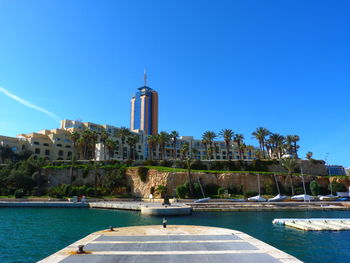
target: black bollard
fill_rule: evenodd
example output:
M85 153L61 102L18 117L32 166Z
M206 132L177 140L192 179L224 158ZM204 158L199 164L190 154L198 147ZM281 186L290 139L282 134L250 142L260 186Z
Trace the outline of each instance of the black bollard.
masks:
M77 255L78 254L84 254L85 253L84 249L84 245L78 245Z
M163 228L166 228L167 226L167 220L164 216L163 221Z
M110 231L114 231L114 227L113 226L109 226Z

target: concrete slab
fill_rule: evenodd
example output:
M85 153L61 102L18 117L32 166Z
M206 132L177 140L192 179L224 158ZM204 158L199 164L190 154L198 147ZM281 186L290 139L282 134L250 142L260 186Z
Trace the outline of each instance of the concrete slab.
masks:
M166 228L159 226L145 226L118 228L113 231L104 230L96 232L86 237L45 259L38 262L45 263L61 262L66 263L93 263L102 262L106 263L113 262L128 262L132 263L136 262L145 263L170 262L174 263L233 262L238 262L281 263L285 262L296 263L301 261L271 246L244 233L230 229L196 226L173 226L171 225ZM75 254L78 245L85 245L84 250L89 254Z

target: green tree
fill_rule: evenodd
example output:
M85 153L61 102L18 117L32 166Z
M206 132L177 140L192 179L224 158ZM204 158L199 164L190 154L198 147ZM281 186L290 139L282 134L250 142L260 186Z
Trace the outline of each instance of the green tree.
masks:
M313 154L313 153L309 151L308 153L307 151L306 158L306 159L310 160L312 158Z
M34 173L32 175L33 180L37 182L36 183L38 190L38 194L40 194L42 190L42 182L46 180L45 179L42 173L43 167L47 164L47 160L43 157L37 156L32 156L27 160L34 169Z
M294 195L294 191L293 176L294 171L297 166L297 159L293 158L285 158L281 160L282 166L287 169L288 173L288 175L290 178L291 183L291 187L292 195Z
M139 136L136 134L131 134L131 135L127 137L126 142L128 144L130 151L129 158L133 159L134 161L136 158L136 146L139 141Z
M170 135L173 149L173 158L174 160L178 158L176 158L177 156L177 151L176 147L178 138L179 137L179 133L178 132L174 130L175 131L171 131Z
M180 151L181 153L182 159L186 158L189 152L190 148L190 146L188 142L184 142L181 147Z
M237 146L239 153L240 159L243 159L243 155L245 153L241 151L245 148L244 147L242 148L244 137L244 135L240 134L236 134L234 137L234 141L237 145Z
M105 129L101 132L100 137L100 141L102 144L103 148L104 160L106 160L106 142L109 137L109 136Z
M158 136L156 135L149 135L147 139L148 143L149 153L148 158L149 160L153 160L154 150L157 148L158 144Z
M112 138L108 138L106 141L106 147L108 151L108 154L109 159L110 161L111 157L114 157L114 152L117 148L117 144Z
M260 147L260 149L263 154L263 158L266 158L265 151L265 142L266 138L271 132L267 129L263 127L258 127L255 132L252 133L253 136L258 140Z
M226 159L229 160L230 160L230 156L229 154L230 148L234 134L233 130L229 129L224 129L220 131L219 136L220 136L224 139L226 147Z
M214 151L213 150L214 139L217 137L216 133L212 131L207 131L203 133L202 138L202 143L205 145L207 154L207 159L211 160L213 156L212 156ZM207 149L207 146L209 146L209 149Z
M121 127L117 130L116 134L118 138L119 137L121 141L121 151L120 151L122 155L122 159L124 162L124 154L125 156L124 147L126 138L131 135L131 133L129 129L125 127Z
M158 136L158 140L161 154L161 158L163 161L165 154L165 149L166 143L167 145L170 141L171 137L170 137L171 135L164 131L161 131Z

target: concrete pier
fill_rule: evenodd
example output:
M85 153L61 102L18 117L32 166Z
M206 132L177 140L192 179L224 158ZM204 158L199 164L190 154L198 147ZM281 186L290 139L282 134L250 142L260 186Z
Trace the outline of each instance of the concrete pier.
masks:
M164 206L160 203L156 202L93 202L89 203L89 207L94 208L110 209L127 210L132 210L141 211L141 214L147 215L162 216L190 215L192 211L192 208L185 204L178 203L174 203L169 206Z
M333 231L350 230L350 218L294 218L289 218L287 219L275 219L273 220L273 224L286 226L302 230L309 231Z
M6 202L0 201L0 208L3 207L29 207L48 208L85 208L89 207L88 203L78 202L59 202L49 201L45 202L41 201L33 201L27 202L23 201L19 202L15 202L11 201L12 202Z
M110 263L117 263L121 262L132 263L144 263L171 262L175 263L224 262L242 262L246 263L250 262L269 263L296 263L301 261L292 256L246 234L235 230L221 228L198 226L190 226L168 225L165 229L160 225L154 226L144 226L116 228L113 231L109 230L98 231L78 241L50 256L38 262L41 263L95 263L99 262ZM76 252L79 246L85 251L81 255Z

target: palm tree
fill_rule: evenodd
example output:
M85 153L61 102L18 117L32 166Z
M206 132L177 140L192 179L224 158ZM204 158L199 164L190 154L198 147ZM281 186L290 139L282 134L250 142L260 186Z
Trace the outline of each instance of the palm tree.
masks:
M281 164L282 162L282 166L288 170L288 175L290 178L291 183L291 187L292 195L294 195L294 190L293 179L292 177L295 169L297 165L297 159L295 158L283 158Z
M285 138L286 149L288 154L294 154L293 146L294 136L292 135L287 135Z
M116 150L117 146L116 142L110 138L108 138L105 143L108 150L109 161L111 158L112 156L113 158L114 152Z
M272 153L275 153L276 157L279 159L282 157L283 153L283 146L285 138L281 135L277 133L272 133L274 134L271 134L268 141L269 141L272 148L271 149Z
M12 159L14 155L14 152L13 151L8 145L4 146L0 145L0 163L4 163L4 161L8 159Z
M253 136L259 141L260 149L263 154L263 158L266 158L265 153L265 140L266 138L271 132L267 129L263 127L258 127L255 132L252 133Z
M154 151L158 145L158 136L156 135L149 135L147 140L148 140L149 156L148 155L149 160L153 160Z
M44 157L36 156L31 156L29 159L30 164L33 166L35 171L32 176L35 181L36 179L36 181L39 193L41 188L42 174L42 170L45 165L46 165L47 161Z
M95 197L97 194L97 187L100 181L100 172L99 174L100 164L98 162L91 160L90 159L89 166L89 170L93 171L94 175L94 191Z
M189 148L189 144L188 142L184 142L186 143L182 144L180 152L181 152L182 159L184 159L187 155L189 151L190 147Z
M309 161L312 157L313 155L313 153L309 151L308 153L307 151L306 157Z
M101 132L100 137L100 142L101 142L103 146L104 156L104 160L106 160L106 141L108 138L109 137L108 134L105 129Z
M210 159L212 159L213 149L213 142L214 140L217 136L215 132L211 131L207 131L203 133L202 137L202 141L205 146L209 145L210 154L207 154L207 158Z
M71 139L73 143L73 152L72 159L74 155L75 158L75 155L77 143L80 138L80 133L79 133L75 131L73 131L70 136L71 136Z
M294 145L293 149L294 148L295 159L296 158L298 158L298 154L297 153L299 146L298 147L297 143L300 139L301 138L297 135L293 135L293 139L292 141Z
M226 159L228 160L230 159L229 154L230 147L234 134L233 130L229 129L224 129L220 131L219 136L220 136L224 139L226 146Z
M124 148L125 140L131 133L129 129L125 127L120 127L117 131L116 135L121 139L121 151L120 151L122 155L122 159L124 162Z
M134 161L136 157L135 151L136 153L136 146L139 141L139 136L137 134L133 134L129 136L128 136L126 140L126 142L129 146L130 152L129 158L132 158Z
M177 140L179 136L179 133L178 132L174 130L175 131L171 131L170 135L172 143L173 151L173 159L175 160L177 156L176 148Z
M242 134L236 134L234 137L234 141L237 145L237 146L239 153L240 159L243 159L243 154L241 145L243 145L244 135Z
M82 153L82 155L85 160L90 159L91 156L93 156L95 145L97 139L97 135L94 131L88 130L84 130L77 142Z
M250 145L248 145L247 144L246 149L248 152L248 159L251 159L252 157L252 153L254 150L255 149L254 146Z
M161 157L162 161L164 159L165 151L165 145L169 143L171 137L170 137L171 135L164 131L161 131L158 136L159 144L161 153Z

